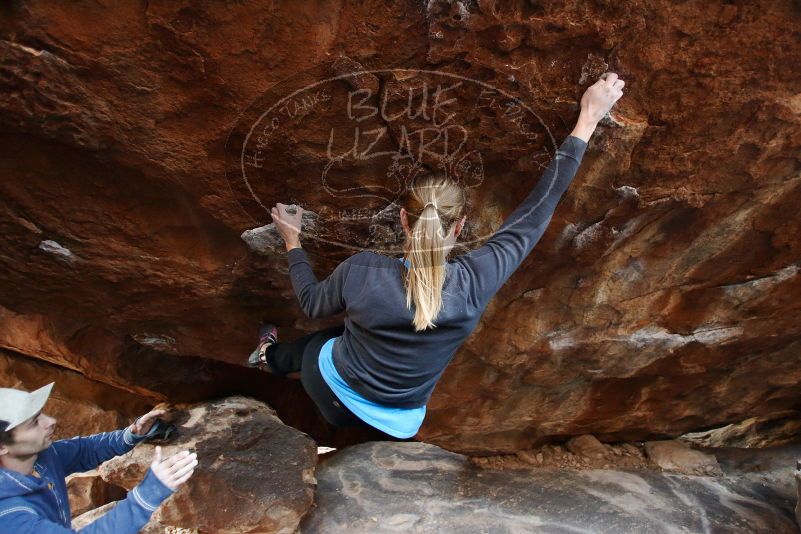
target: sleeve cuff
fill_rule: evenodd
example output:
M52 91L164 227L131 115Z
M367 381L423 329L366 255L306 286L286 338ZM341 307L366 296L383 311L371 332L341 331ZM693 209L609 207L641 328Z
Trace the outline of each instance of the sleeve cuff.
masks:
M142 482L131 491L133 497L136 503L151 513L155 511L160 505L165 500L174 492L160 481L149 468Z
M575 159L576 161L581 162L588 145L588 143L577 137L572 135L568 135L563 142L557 151L563 155Z
M287 257L290 265L301 262L308 262L308 257L305 251L302 247L298 247L292 249L287 252Z
M140 416L130 425L126 428L123 435L123 439L126 444L133 446L143 441L152 436L156 433L158 425L158 421L155 421L152 425L147 434L141 435L134 433L130 428L142 417Z
M124 429L123 434L123 440L125 444L132 447L144 440L146 436L141 436L132 432L130 425Z

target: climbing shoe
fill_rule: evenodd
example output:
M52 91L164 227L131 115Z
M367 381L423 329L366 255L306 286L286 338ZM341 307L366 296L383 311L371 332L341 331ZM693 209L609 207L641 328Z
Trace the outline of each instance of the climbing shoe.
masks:
M248 366L260 369L272 373L276 373L270 366L266 358L266 352L269 346L277 343L278 332L276 326L272 324L268 324L261 327L259 331L259 343L256 349L250 355L247 362Z

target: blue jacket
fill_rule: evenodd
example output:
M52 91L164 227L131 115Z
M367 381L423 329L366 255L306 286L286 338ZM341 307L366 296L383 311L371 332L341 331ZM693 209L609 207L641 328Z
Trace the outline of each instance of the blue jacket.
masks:
M0 534L52 534L72 532L70 506L68 500L65 477L73 473L87 471L114 457L131 451L135 445L147 437L135 435L128 429L57 441L39 454L35 467L41 478L23 475L17 472L0 468ZM143 481L105 515L80 531L84 533L135 534L146 524L152 513L172 492L149 469Z

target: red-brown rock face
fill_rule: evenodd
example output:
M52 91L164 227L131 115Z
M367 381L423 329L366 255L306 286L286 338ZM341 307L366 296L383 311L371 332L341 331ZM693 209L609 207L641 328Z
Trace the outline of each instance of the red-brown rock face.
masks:
M393 252L398 234L391 202L420 165L446 168L470 188L469 240L481 242L534 184L557 143L570 131L582 91L607 69L626 80L625 95L594 136L581 168L539 245L490 305L476 333L456 356L434 395L420 438L462 452L512 451L549 438L592 433L602 440L655 438L783 411L801 400L801 248L798 237L801 195L801 40L801 6L788 0L747 5L572 2L549 6L528 2L410 2L321 5L306 2L61 4L14 3L0 8L0 302L0 346L57 363L139 393L162 397L238 391L236 375L208 371L199 358L235 365L247 355L261 320L279 322L286 340L324 324L303 319L289 284L283 254L270 231L247 243L239 235L271 221L262 206L295 201L311 211L305 242L322 277L360 246ZM231 383L210 385L226 375ZM281 380L270 386L280 396Z

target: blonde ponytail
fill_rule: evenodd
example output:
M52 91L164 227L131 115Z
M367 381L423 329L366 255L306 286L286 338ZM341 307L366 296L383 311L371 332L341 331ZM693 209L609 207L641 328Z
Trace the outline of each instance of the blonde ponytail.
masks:
M409 266L405 279L407 308L416 307L413 323L416 332L436 327L434 320L442 308L442 290L445 281L447 254L444 244L447 232L454 221L461 217L465 202L465 193L457 183L443 174L419 177L410 188L403 204L410 217L410 235L406 252Z

